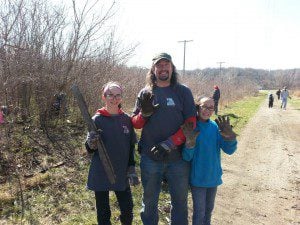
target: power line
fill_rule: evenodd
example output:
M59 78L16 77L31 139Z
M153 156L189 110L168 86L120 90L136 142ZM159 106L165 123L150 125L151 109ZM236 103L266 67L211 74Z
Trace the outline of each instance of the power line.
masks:
M220 77L221 76L222 64L226 62L216 62L221 65L220 66L219 69L220 67L219 72Z
M186 45L187 42L191 42L194 40L185 40L181 41L177 41L179 42L183 42L184 44L184 50L183 65L183 77L185 74L185 59Z

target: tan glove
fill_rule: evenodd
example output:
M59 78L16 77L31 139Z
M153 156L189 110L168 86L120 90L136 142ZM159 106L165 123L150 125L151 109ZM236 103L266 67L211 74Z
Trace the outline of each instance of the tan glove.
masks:
M191 148L195 147L196 143L196 139L200 132L193 129L194 124L191 122L185 122L181 127L182 130L186 138L186 140L185 144L187 148Z
M88 132L88 133L86 141L90 149L95 150L97 149L97 144L99 137L99 133L94 131L92 131Z

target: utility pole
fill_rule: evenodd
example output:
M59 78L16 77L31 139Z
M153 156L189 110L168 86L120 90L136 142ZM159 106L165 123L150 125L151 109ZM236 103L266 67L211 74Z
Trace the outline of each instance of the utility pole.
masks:
M220 67L219 71L219 75L221 78L221 74L222 64L226 62L216 62L221 65L220 66L219 69Z
M185 40L181 41L177 41L179 42L183 42L184 44L184 50L183 65L183 77L185 74L185 59L186 45L187 42L191 42L194 40Z

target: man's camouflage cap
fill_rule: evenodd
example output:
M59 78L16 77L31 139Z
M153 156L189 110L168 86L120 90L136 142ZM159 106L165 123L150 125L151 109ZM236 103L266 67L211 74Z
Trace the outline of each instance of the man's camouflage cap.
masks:
M155 55L152 60L153 61L153 65L154 65L159 61L162 59L165 59L171 62L172 62L172 58L169 54L165 53L160 53L156 55Z

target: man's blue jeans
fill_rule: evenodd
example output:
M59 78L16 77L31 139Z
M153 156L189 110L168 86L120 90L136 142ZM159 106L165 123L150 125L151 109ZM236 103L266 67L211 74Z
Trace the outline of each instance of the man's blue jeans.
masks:
M158 211L158 203L162 180L165 177L167 181L171 198L171 225L187 225L188 223L187 197L188 193L189 171L190 166L186 161L180 160L174 162L166 163L162 162L154 161L145 155L142 155L140 164L141 170L141 176L144 193L143 194L143 201L142 205L141 218L144 225L157 225L159 220Z
M282 103L281 108L286 109L287 102L287 98L282 98Z
M193 225L210 225L211 223L211 217L214 206L215 198L217 191L217 187L206 188L202 187L193 187L192 185L191 189L192 193L193 205Z

